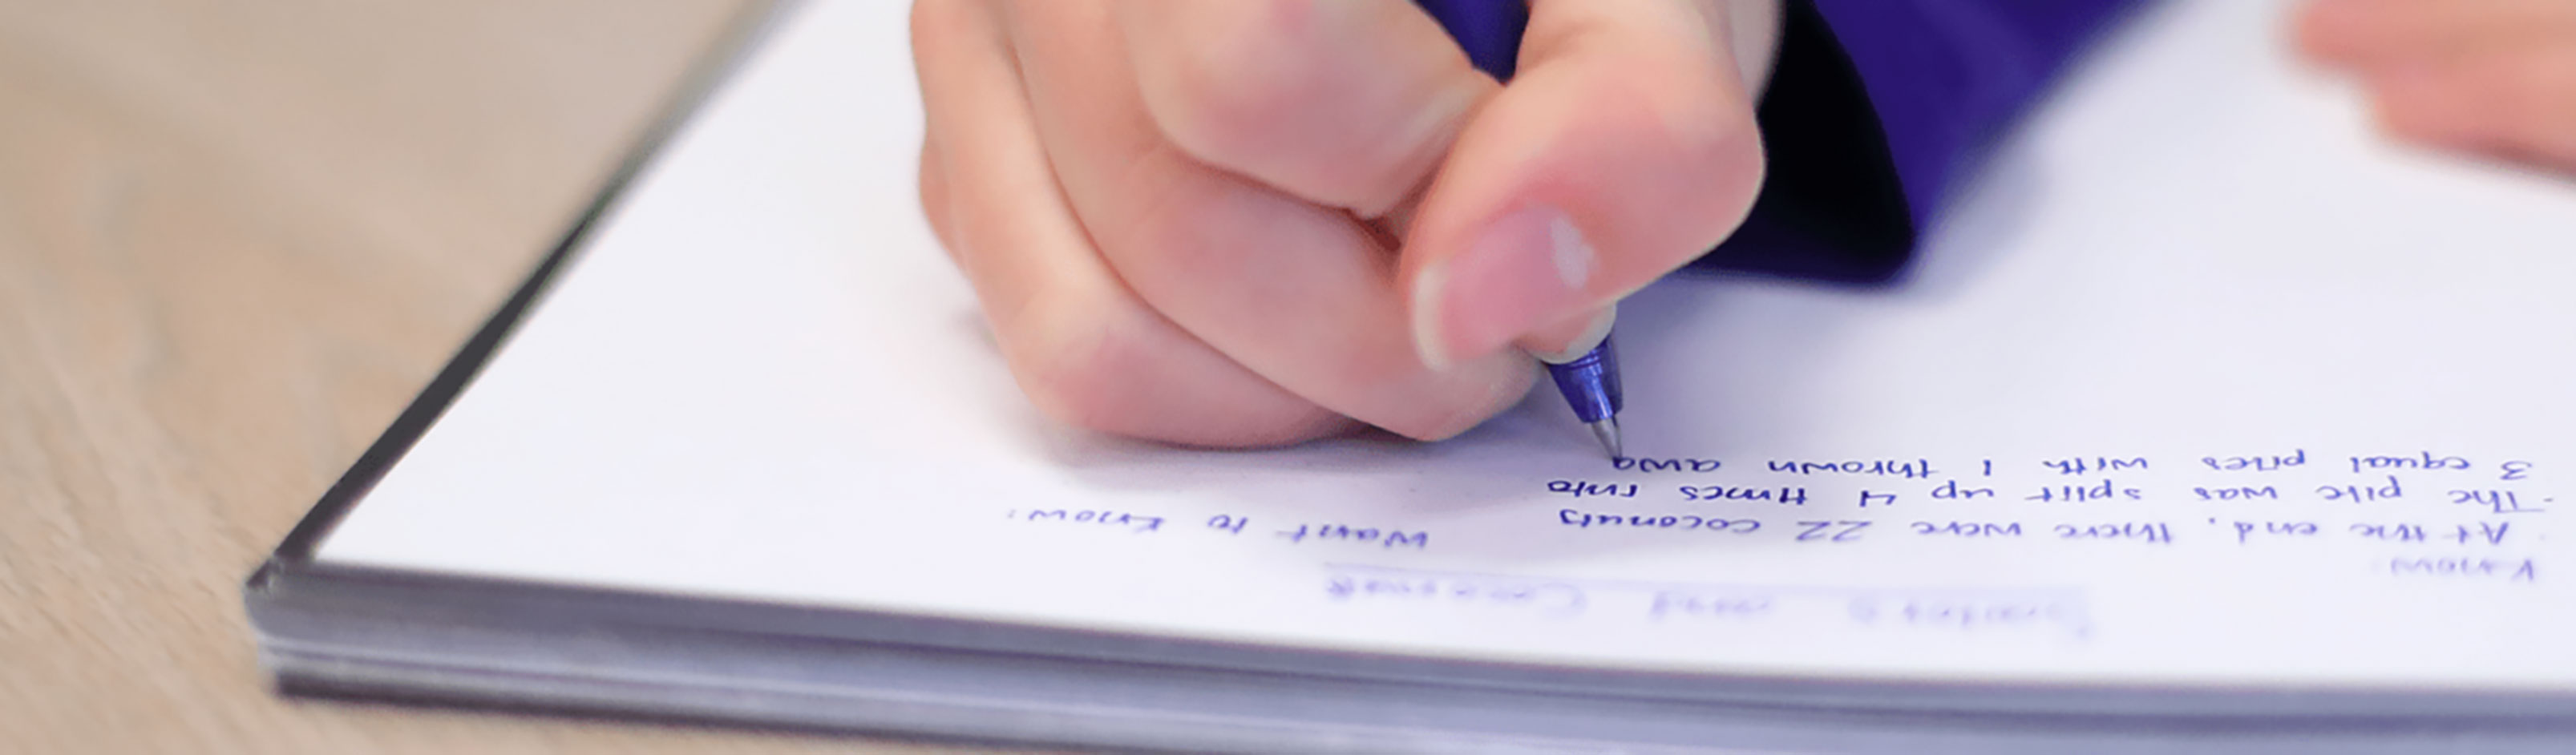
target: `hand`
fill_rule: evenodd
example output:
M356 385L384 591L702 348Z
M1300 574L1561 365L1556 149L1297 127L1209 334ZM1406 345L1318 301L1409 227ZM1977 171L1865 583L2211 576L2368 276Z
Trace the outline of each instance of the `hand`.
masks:
M2514 159L2557 170L2576 172L2576 0L2324 0L2305 6L2298 20L2299 41L2306 54L2324 63L2353 70L2363 78L2385 129L2402 138L2438 147Z
M1456 435L1518 401L1534 382L1533 352L1582 347L1611 302L1696 257L1731 232L1748 210L1763 171L1750 94L1767 73L1778 17L1777 0L1535 0L1517 74L1507 88L1476 70L1436 23L1407 0L916 0L911 31L928 120L919 180L926 216L974 288L1013 374L1036 406L1060 420L1112 433L1194 445L1242 446L1292 443L1367 424L1421 440Z

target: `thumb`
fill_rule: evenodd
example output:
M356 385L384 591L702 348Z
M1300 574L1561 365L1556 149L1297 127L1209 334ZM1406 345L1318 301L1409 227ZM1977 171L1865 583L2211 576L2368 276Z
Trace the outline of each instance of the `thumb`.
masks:
M1434 368L1515 345L1541 353L1586 350L1599 340L1614 302L1704 253L1740 225L1761 183L1764 157L1753 114L1752 82L1765 78L1778 17L1777 0L1535 0L1515 77L1472 116L1410 220L1400 265L1417 346Z

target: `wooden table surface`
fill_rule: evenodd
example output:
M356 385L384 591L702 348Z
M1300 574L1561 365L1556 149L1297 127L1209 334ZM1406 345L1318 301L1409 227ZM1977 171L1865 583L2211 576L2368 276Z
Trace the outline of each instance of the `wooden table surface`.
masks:
M867 739L279 698L258 665L239 582L546 250L742 4L739 0L238 0L217 4L153 0L0 0L0 752L83 753L947 752L950 748Z

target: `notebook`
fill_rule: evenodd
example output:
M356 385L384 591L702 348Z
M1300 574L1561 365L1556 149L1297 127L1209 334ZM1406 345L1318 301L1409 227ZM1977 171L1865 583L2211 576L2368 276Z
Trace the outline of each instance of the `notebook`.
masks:
M531 279L247 582L262 659L285 690L1075 747L1200 752L2195 752L2570 751L2576 737L2576 532L2576 487L2576 191L2568 183L2396 148L2373 136L2358 98L2286 57L2282 3L2191 0L2149 6L2112 33L1994 153L1901 283L1868 289L1694 272L1650 286L1622 308L1629 459L1612 461L1545 391L1459 439L1424 445L1367 434L1260 452L1185 450L1092 435L1046 422L1014 388L961 281L921 220L913 187L920 122L901 1L790 4L764 15Z

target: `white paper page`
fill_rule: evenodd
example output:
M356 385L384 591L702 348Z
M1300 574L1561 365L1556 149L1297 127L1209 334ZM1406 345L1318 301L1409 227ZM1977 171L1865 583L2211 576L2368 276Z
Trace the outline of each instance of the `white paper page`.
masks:
M1901 287L1878 291L1693 276L1659 283L1622 310L1631 463L1612 465L1549 392L1463 438L1430 446L1361 438L1266 452L1192 452L1054 429L1028 408L983 334L970 295L918 217L913 182L920 123L900 1L824 2L801 11L642 178L548 300L447 415L320 547L325 562L1310 647L1619 667L1854 678L2576 691L2576 560L2555 522L2576 470L2576 190L2400 150L2372 138L2359 103L2285 57L2281 3L2201 0L2153 8L2116 35L1998 156Z

